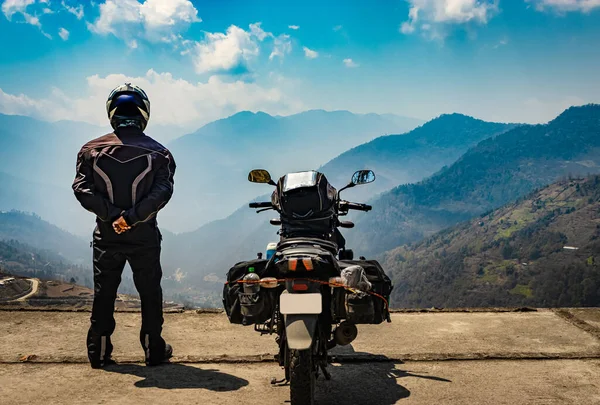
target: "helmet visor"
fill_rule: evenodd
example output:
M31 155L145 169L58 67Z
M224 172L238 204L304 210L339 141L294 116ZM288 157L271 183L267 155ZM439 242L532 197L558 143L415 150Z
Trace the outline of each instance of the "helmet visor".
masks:
M139 97L137 97L133 94L121 94L116 97L111 104L111 110L116 110L114 115L129 117L134 117L142 115L138 107L140 103Z

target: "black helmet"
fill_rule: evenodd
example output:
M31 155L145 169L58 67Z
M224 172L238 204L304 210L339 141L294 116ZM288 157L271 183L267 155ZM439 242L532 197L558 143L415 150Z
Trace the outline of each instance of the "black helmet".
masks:
M146 129L150 114L150 102L145 92L139 87L130 83L126 83L115 88L109 95L106 105L108 115L112 128L116 129L122 121L129 120L139 121L141 130Z

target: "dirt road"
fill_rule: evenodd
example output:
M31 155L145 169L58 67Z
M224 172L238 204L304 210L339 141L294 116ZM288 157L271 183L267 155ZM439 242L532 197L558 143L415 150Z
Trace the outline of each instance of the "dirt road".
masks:
M32 283L32 288L31 292L15 300L18 301L24 301L33 296L38 292L39 284L40 283L38 279L30 278L31 279L27 279Z

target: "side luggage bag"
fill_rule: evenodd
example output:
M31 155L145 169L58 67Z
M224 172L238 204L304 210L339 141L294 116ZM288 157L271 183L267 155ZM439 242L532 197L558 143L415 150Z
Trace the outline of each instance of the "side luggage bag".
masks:
M390 294L393 288L392 281L385 273L378 261L374 260L343 260L338 263L342 270L347 267L357 265L361 266L364 270L368 279L372 286L371 292L378 295L338 289L338 293L334 296L335 304L336 319L345 319L356 324L379 324L385 321L391 322L389 307Z
M249 294L244 292L243 284L237 283L248 273L250 268L254 268L254 272L262 278L269 276L267 269L269 261L262 259L257 259L249 261L241 262L234 265L227 273L227 282L224 286L223 291L223 306L230 322L234 324L250 325L267 321L273 315L275 304L275 293L276 289L268 289L262 288L256 293Z

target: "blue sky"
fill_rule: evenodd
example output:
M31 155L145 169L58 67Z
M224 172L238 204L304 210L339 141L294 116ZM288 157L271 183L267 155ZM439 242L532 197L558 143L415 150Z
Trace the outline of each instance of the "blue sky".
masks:
M244 110L288 114L314 108L345 109L361 113L392 113L426 119L448 112L460 112L490 121L545 122L570 105L600 101L600 0L416 0L360 1L342 0L285 2L275 1L102 0L78 2L69 0L2 0L0 20L0 113L29 115L46 120L70 119L105 124L104 101L110 89L125 81L133 81L145 89L152 100L152 124L191 130L204 123Z

